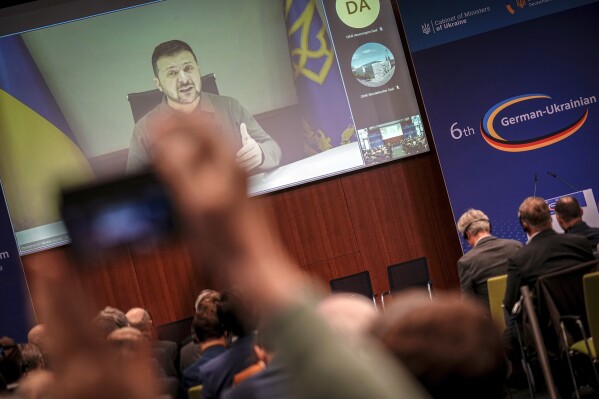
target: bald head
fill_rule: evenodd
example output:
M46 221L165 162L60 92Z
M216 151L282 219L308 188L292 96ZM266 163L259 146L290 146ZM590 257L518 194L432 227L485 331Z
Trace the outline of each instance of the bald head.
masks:
M527 197L522 203L519 208L518 213L519 220L527 234L531 235L537 232L549 229L551 229L551 219L550 210L548 205L543 198L537 197Z
M33 344L39 349L47 365L51 356L52 340L50 335L48 329L47 325L43 324L36 324L28 333L28 343Z
M316 312L335 333L347 340L350 345L360 346L363 339L368 334L373 323L378 318L378 313L374 307L373 303L364 296L343 293L334 294L322 300L316 307Z
M574 225L581 221L583 215L583 211L578 202L577 199L571 196L566 196L561 198L556 202L555 209L557 219L562 229L567 230Z
M130 325L135 328L142 332L145 336L149 338L153 336L154 331L152 320L148 311L142 308L137 307L129 310L126 314L128 320Z
M48 330L46 324L38 324L29 330L28 335L28 342L37 346L41 348L45 345L48 338Z

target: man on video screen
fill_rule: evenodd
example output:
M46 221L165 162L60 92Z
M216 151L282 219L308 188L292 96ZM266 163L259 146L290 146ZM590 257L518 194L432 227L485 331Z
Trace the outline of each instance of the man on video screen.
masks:
M155 120L162 118L167 118L177 112L200 115L214 120L218 132L229 137L236 147L236 159L240 166L249 171L263 171L278 167L281 157L281 150L277 143L264 131L248 110L234 98L203 92L199 66L195 54L188 44L179 40L172 40L157 45L152 55L152 64L154 72L154 83L164 95L162 102L136 123L131 141L127 164L127 170L134 170L150 162L149 150L151 146L148 131Z

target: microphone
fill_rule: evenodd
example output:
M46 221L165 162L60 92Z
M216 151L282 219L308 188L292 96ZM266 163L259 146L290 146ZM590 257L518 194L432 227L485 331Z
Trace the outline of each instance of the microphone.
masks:
M538 179L538 175L536 172L534 175L534 184L533 197L536 197L537 185Z
M576 191L578 191L580 190L553 172L547 171L546 173L550 176L555 178L561 181L572 189Z

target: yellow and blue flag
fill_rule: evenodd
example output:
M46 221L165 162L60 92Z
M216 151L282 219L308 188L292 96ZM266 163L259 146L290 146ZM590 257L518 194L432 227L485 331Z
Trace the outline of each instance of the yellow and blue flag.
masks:
M17 35L0 38L0 177L10 212L13 226L16 232L58 221L59 217L57 196L59 185L89 179L94 176L89 163L79 147L75 138L56 101L21 37Z
M355 131L349 107L343 87L339 69L335 60L335 56L327 30L318 12L314 0L285 0L285 14L292 65L293 65L295 82L306 138L305 151L309 155L324 151L333 147L349 143L355 136Z

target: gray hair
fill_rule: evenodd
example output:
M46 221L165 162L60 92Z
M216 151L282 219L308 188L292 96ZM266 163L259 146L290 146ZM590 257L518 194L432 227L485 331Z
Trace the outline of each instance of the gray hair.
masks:
M459 232L462 237L468 230L471 235L475 235L482 231L489 232L491 231L490 221L488 217L485 213L480 210L470 208L459 219L456 225Z
M220 295L217 291L209 289L205 289L200 292L200 293L196 299L194 306L196 312L199 312L203 301L208 298L212 298Z

